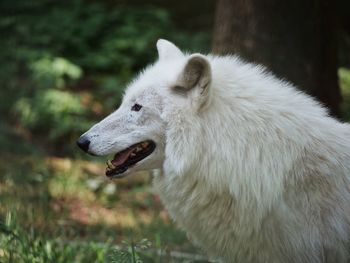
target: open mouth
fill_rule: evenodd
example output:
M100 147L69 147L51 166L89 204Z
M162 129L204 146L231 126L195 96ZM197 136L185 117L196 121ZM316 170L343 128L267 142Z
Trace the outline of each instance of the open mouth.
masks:
M107 161L107 165L105 174L109 177L123 177L122 174L127 171L130 167L134 165L148 156L153 152L156 147L155 143L151 140L147 140L133 145L120 152L116 153L113 160Z

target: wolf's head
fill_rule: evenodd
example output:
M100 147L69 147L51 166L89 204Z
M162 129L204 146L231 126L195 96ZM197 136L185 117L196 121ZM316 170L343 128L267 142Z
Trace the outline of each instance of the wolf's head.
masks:
M165 151L167 140L167 132L169 125L176 125L181 129L181 123L173 123L179 120L178 116L183 116L197 114L208 104L209 100L211 77L211 68L207 57L199 54L185 55L173 44L165 40L158 40L157 45L159 57L156 63L148 67L127 87L122 103L119 108L82 135L77 142L80 148L93 155L114 155L113 160L107 162L106 175L110 177L121 177L135 171L161 168L166 157Z

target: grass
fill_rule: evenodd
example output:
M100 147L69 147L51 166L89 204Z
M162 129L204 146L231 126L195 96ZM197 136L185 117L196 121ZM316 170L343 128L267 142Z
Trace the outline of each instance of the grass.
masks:
M4 222L0 222L0 231L1 235L0 242L0 258L5 262L76 262L150 262L154 262L154 256L146 251L152 245L146 238L136 243L131 243L123 242L122 246L113 246L110 241L105 243L89 242L69 242L60 238L52 239L37 235L32 228L28 233L22 229L17 222L13 214L8 213Z
M111 181L104 177L104 164L87 161L48 157L36 155L31 156L16 154L3 154L0 160L0 262L199 262L194 260L188 260L188 254L201 254L190 243L187 239L185 233L181 231L172 223L157 196L151 193L150 178L147 174L137 174L118 181Z
M51 239L40 236L32 227L26 231L20 227L18 222L14 218L13 214L9 212L6 217L5 221L0 226L0 230L1 234L0 243L2 249L0 251L0 258L5 262L84 262L104 262L109 249L98 247L91 243L86 246L74 246L70 244L66 244L62 239Z

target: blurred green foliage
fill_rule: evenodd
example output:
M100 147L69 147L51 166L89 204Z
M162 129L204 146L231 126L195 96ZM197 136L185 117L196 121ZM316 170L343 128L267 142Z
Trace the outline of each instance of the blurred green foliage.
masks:
M342 91L343 100L342 107L343 116L344 120L349 121L350 121L350 69L346 68L339 68L338 72L339 80L340 87Z
M159 37L171 39L187 49L208 50L210 32L185 32L177 30L168 11L156 7L117 5L110 6L105 2L95 2L78 0L68 1L55 1L47 0L33 1L19 0L14 2L3 1L0 5L2 12L0 19L0 32L1 36L0 61L2 68L0 75L1 91L0 110L9 125L16 125L18 129L34 138L35 144L43 146L48 145L52 147L42 147L56 154L68 153L71 148L63 145L73 145L74 139L96 121L117 107L120 102L122 91L133 75L156 57L155 43Z

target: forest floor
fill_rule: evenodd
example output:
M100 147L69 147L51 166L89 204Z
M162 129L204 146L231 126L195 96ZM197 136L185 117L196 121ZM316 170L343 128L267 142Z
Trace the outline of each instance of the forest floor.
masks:
M52 157L5 155L0 158L0 262L59 262L142 262L169 262L193 262L196 254L198 259L204 259L197 255L204 254L195 249L187 239L185 233L180 230L173 224L158 197L151 193L150 175L146 173L135 174L119 180L109 180L104 175L105 165L101 163Z

